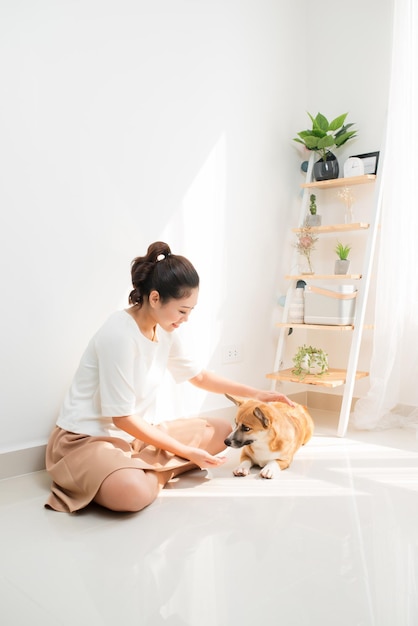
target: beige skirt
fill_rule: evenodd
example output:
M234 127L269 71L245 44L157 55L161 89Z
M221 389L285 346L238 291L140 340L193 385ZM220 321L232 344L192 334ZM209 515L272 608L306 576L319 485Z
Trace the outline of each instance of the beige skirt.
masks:
M152 471L165 471L187 466L191 462L135 439L132 443L116 437L98 437L72 433L56 426L51 434L46 451L46 469L52 478L51 493L44 506L62 512L74 512L87 506L95 497L103 481L114 471L125 468L134 468ZM197 418L171 420L157 426L183 444L198 447L203 439L205 429L208 424L205 419Z

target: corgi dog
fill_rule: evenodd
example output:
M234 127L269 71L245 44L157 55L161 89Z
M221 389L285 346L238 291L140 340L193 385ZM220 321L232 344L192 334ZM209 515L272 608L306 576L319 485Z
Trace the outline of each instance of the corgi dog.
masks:
M246 476L254 465L261 467L260 476L267 479L275 478L283 470L289 467L297 450L309 441L313 434L314 426L313 421L306 407L295 403L294 407L282 402L263 403L253 399L243 399L227 395L228 399L238 406L234 430L224 441L225 445L234 448L243 448L239 466L232 471L235 476Z

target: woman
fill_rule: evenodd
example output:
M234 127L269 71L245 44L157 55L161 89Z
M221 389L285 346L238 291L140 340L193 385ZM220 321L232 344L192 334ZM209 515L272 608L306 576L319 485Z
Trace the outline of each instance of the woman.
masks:
M93 501L113 511L138 511L150 504L171 478L191 469L216 467L225 461L216 454L225 449L224 440L231 431L231 424L226 419L204 418L179 419L152 425L158 388L166 369L171 372L176 382L188 381L206 391L258 398L262 401L291 401L281 394L260 390L225 379L203 370L185 354L176 330L189 316L197 302L199 277L192 264L184 256L172 255L168 244L157 242L150 245L145 256L134 259L131 270L133 288L129 297L130 307L112 315L92 338L83 355L47 446L46 467L53 480L47 506L59 511L75 512Z

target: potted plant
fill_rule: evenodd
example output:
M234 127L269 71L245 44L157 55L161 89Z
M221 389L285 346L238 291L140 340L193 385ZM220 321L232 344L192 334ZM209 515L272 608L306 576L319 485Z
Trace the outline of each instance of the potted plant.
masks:
M340 242L338 242L334 250L339 258L335 261L335 274L347 274L350 263L350 261L348 258L349 253L351 250L351 245L344 245Z
M291 372L301 380L302 380L309 374L320 376L324 374L328 371L328 355L322 349L305 345L301 345L293 358L294 367Z
M300 265L306 265L306 267L302 267L300 271L301 274L312 274L314 273L311 260L311 254L315 247L318 237L312 234L311 228L308 224L308 216L307 216L302 227L297 234L297 241L295 245L301 257L302 262Z
M348 113L340 115L330 122L327 119L323 114L318 113L315 118L308 111L308 114L312 122L312 128L297 133L298 137L294 138L295 141L304 145L308 150L316 152L320 158L314 165L313 172L316 181L338 178L339 172L339 165L336 157L331 150L339 148L349 140L356 136L356 130L349 130L354 124L352 123L344 124Z
M310 197L309 209L309 213L307 217L307 224L311 227L320 226L322 221L321 216L317 214L316 194L311 194Z

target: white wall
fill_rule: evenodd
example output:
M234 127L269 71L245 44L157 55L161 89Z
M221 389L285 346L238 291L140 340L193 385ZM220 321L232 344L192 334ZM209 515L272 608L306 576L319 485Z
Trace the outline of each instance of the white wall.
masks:
M57 410L88 338L113 310L127 305L130 261L156 239L167 240L174 251L191 257L202 277L201 301L189 328L205 361L219 372L259 385L266 385L264 375L272 362L270 315L281 235L280 206L286 206L292 164L282 147L293 124L294 110L286 95L293 89L293 70L299 64L298 53L290 65L284 51L296 37L302 6L265 0L159 0L151 3L139 0L64 2L10 0L0 6L1 81L1 204L4 215L1 250L3 270L1 444L3 451L45 441L56 418ZM238 366L220 366L220 345L236 342L242 344L246 359ZM204 393L185 407L188 411L199 410ZM295 91L303 94L302 83Z
M166 240L175 252L187 255L198 268L202 283L199 305L185 330L207 365L221 374L268 388L265 373L272 368L275 333L272 323L288 255L286 234L297 210L300 156L290 140L305 123L306 110L350 111L366 136L358 149L378 149L386 101L391 0L353 1L352 15L339 16L346 2L335 1L329 18L324 18L330 3L317 0L315 12L309 0L85 0L81 3L70 0L7 0L0 5L0 175L2 296L0 417L2 428L0 452L44 443L54 423L58 408L88 338L113 310L127 305L130 261L156 239ZM225 399L187 391L178 405L187 413L224 405ZM310 36L312 25L322 29L321 19L326 23L326 48L334 48L336 59L317 66L323 34ZM222 345L240 343L245 358L238 365L222 365ZM352 67L353 55L361 63Z

